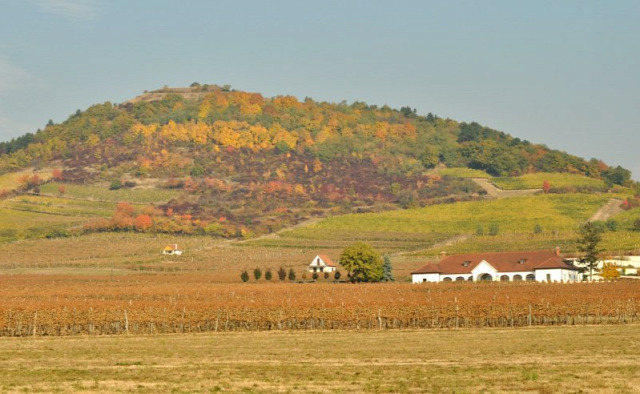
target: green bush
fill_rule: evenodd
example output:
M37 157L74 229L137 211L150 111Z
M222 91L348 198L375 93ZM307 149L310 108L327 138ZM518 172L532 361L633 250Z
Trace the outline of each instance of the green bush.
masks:
M249 275L247 271L245 270L243 270L241 274L241 279L243 282L247 282L249 279Z

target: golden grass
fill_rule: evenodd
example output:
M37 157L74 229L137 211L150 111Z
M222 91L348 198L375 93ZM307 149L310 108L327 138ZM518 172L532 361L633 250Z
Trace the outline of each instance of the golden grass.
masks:
M39 238L43 237L53 229L62 229L80 225L88 220L89 218L45 214L0 208L0 241L10 241L18 239L31 238Z
M175 190L152 188L123 188L116 190L110 190L108 184L100 185L80 185L54 182L46 184L41 187L41 192L53 195L59 195L59 187L64 185L65 191L64 196L92 201L100 201L119 202L124 201L139 204L144 204L165 202L179 195L179 191Z
M178 392L441 392L635 393L640 389L640 325L576 326L524 329L376 331L219 333L215 334L149 336L136 337L0 338L0 357L3 367L0 390L6 392Z
M325 253L337 259L340 250L316 249L309 247L283 248L259 247L222 240L206 236L186 236L159 234L123 233L98 233L74 237L53 239L25 240L2 244L0 251L0 272L21 272L45 269L55 272L63 272L76 271L85 269L89 272L96 270L107 273L114 269L126 272L167 271L171 272L192 271L215 273L220 281L238 281L241 269L252 269L256 267L277 269L282 266L301 272L316 254ZM176 243L185 250L183 256L168 256L160 254L164 247Z
M46 196L23 195L0 201L0 206L10 209L46 214L68 216L99 217L111 217L116 207L116 203L80 200Z
M491 178L491 176L487 173L485 171L467 168L441 168L436 170L439 175L455 177L462 178Z
M37 171L29 170L25 170L17 172L4 174L0 175L0 191L5 190L12 190L17 189L20 185L20 178L25 175L30 176L36 174L44 181L45 181L51 178L53 170L49 169L44 169Z
M604 181L575 174L563 173L532 173L516 177L498 177L491 180L497 187L507 190L530 189L540 189L546 180L552 188L575 187L591 187L604 189L605 185Z
M309 231L313 229L330 229L364 231L419 233L474 233L478 226L483 226L486 231L491 224L497 224L502 232L531 232L538 223L544 228L556 230L574 230L581 222L585 221L596 211L609 200L609 196L582 194L552 195L541 195L483 201L462 202L430 206L423 208L391 211L379 213L351 214L338 217L332 217L311 225L306 230L293 230L290 236L295 236L297 231Z

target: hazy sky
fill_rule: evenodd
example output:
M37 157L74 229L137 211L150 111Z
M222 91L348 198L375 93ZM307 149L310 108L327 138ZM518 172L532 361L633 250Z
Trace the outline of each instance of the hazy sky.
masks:
M429 112L461 121L472 121L588 159L594 157L633 170L635 180L640 178L640 39L640 1L543 1L326 1L103 0L0 0L0 140L6 140L43 127L50 118L59 123L76 111L104 101L121 102L162 86L187 86L193 82L224 85L269 96L288 94L333 102L361 100L370 104L414 107L421 115Z

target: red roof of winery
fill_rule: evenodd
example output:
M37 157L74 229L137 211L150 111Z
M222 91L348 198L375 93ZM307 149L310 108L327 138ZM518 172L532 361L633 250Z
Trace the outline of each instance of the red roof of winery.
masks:
M335 263L326 255L318 255L318 257L319 257L324 261L326 265L332 267L336 267Z
M469 274L480 262L485 261L499 272L529 272L538 269L564 269L577 270L578 268L565 262L562 256L553 251L527 251L492 253L468 254L451 255L436 263L428 263L411 274L426 274L430 273L451 274Z

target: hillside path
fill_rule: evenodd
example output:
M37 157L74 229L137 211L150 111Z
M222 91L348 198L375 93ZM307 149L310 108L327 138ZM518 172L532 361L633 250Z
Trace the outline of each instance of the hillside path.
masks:
M305 227L318 222L324 218L316 217L318 218L312 218L301 222L292 226L283 228L275 232L267 234L262 235L258 237L244 240L232 240L229 242L236 243L244 243L267 239L275 239L279 238L281 233L287 231L296 229L301 227Z
M524 196L531 195L542 191L542 189L532 189L510 190L504 190L497 187L491 182L487 179L483 178L471 178L474 182L484 189L487 193L487 195L493 198L504 198Z
M622 212L624 210L620 206L622 201L618 199L610 199L607 203L596 212L588 221L604 221Z
M469 234L459 234L446 239L435 243L429 247L415 250L401 251L394 253L389 254L392 256L400 256L410 254L414 254L426 250L433 250L442 249L444 250L447 246L451 246L460 243L464 242L472 236Z

